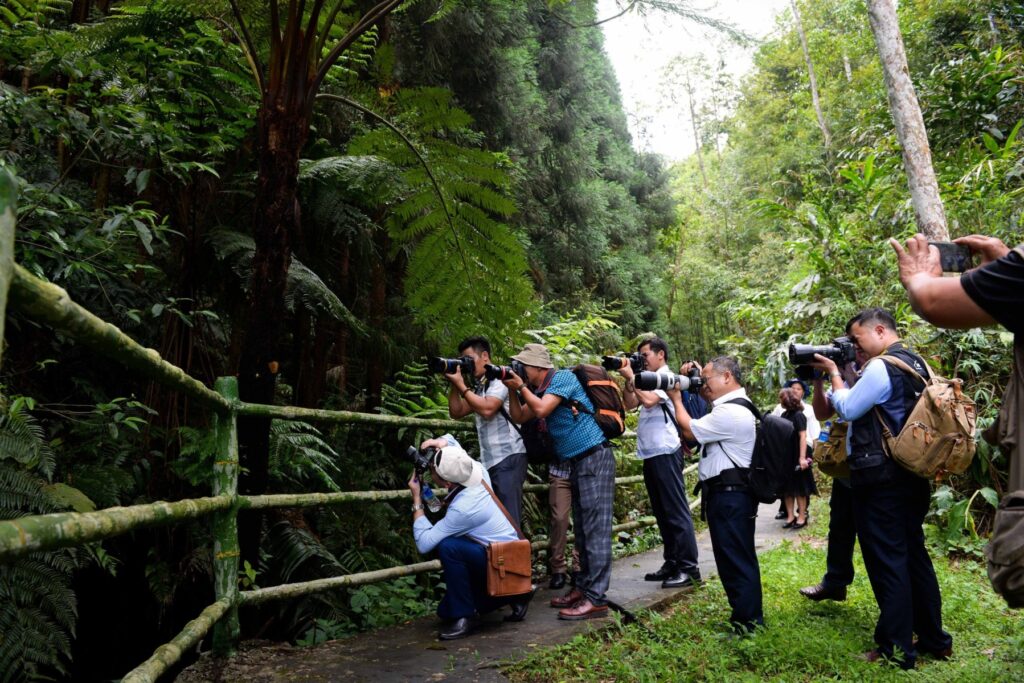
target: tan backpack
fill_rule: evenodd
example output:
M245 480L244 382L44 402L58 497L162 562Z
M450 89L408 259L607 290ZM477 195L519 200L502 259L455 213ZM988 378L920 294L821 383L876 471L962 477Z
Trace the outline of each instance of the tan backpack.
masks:
M823 441L817 441L814 446L813 459L819 470L823 473L834 478L849 478L850 472L847 457L846 438L850 424L846 421L832 420L830 427L827 440Z
M925 478L940 479L947 474L961 474L967 469L975 453L976 407L974 401L962 393L962 380L941 378L925 363L928 379L924 380L914 369L898 358L888 355L882 355L877 358L924 382L925 387L899 434L893 436L876 406L875 411L882 426L883 441L889 454L908 471Z

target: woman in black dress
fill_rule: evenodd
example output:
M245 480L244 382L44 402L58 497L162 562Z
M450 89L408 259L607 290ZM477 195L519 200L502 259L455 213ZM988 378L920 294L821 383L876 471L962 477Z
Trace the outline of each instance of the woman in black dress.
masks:
M807 512L810 495L818 495L811 467L810 449L807 440L807 422L801 399L789 387L780 391L780 403L785 411L782 416L794 424L794 436L793 457L791 463L791 474L784 491L784 497L787 513L787 520L783 527L797 529L805 527L807 523Z

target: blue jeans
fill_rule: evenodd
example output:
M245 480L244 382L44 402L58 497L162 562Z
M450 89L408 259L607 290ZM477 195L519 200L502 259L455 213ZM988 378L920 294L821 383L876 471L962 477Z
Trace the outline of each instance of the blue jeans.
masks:
M492 598L487 593L486 569L487 565L486 547L464 536L444 538L438 546L439 557L442 564L443 576L446 586L446 592L437 609L438 616L445 620L453 620L478 614L485 614L509 603L514 597Z

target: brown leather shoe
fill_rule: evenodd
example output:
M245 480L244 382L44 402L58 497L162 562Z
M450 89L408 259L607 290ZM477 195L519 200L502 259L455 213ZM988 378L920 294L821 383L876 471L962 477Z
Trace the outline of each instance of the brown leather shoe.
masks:
M596 606L591 603L589 599L582 599L572 607L560 610L557 617L562 620L582 620L605 617L609 614L609 610L607 606Z
M580 589L574 589L564 595L555 597L550 600L550 607L562 609L572 607L582 600L585 597Z
M941 650L930 650L922 647L916 637L913 642L914 647L918 652L929 656L937 660L944 661L948 660L952 657L953 651L951 646Z
M838 587L828 586L823 582L813 586L801 588L799 592L806 597L814 601L828 600L841 601L845 601L847 596L847 588L843 586Z

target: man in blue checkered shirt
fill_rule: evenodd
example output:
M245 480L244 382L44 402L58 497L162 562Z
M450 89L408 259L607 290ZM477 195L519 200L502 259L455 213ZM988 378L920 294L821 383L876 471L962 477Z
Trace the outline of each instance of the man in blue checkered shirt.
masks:
M565 595L552 599L550 606L560 608L558 618L566 620L579 620L608 616L606 592L610 583L612 508L614 494L615 460L611 447L593 416L594 407L576 376L570 370L555 370L546 347L540 344L527 344L521 353L512 358L525 364L526 382L516 375L504 382L510 390L510 415L519 424L533 418L544 418L560 462L569 463L576 548L580 555L579 572L575 587ZM548 385L542 396L537 396L530 387Z

